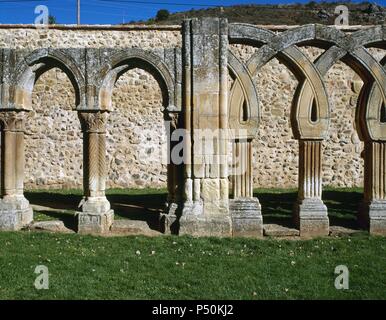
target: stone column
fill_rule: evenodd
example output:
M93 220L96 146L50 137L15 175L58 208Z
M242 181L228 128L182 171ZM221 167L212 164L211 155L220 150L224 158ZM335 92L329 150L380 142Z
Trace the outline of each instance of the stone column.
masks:
M232 159L233 168L232 177L232 190L233 198L230 202L230 210L232 215L233 229L233 236L256 237L263 237L263 223L261 211L261 206L257 198L253 198L253 167L252 160L253 152L251 139L238 139L233 142Z
M2 111L0 114L0 120L2 124L2 132L1 155L2 159L1 174L1 190L0 211L0 230L18 230L32 222L33 218L33 211L23 194L24 182L24 165L25 161L24 140L24 124L26 115L26 111Z
M231 236L231 221L229 212L228 193L228 179L227 168L224 160L227 154L227 137L228 115L227 97L228 93L227 82L228 71L227 66L228 40L227 21L223 19L205 18L188 20L183 24L184 64L184 119L187 132L185 153L184 200L182 215L178 222L179 234L183 234L211 236Z
M308 237L329 235L329 221L326 207L322 200L322 140L300 140L299 142L299 183L298 200L295 206L295 222L299 228L301 236Z
M173 229L178 216L181 205L181 194L180 185L182 182L181 172L180 171L182 163L175 163L176 160L179 161L179 159L174 159L173 151L177 144L177 141L174 141L173 133L178 129L178 121L179 121L177 113L169 113L168 116L167 127L166 129L168 142L167 149L167 190L168 188L167 207L166 214L161 215L160 222L160 230L168 234L177 232Z
M386 235L386 142L382 141L366 141L364 151L364 162L365 167L364 174L364 199L360 209L359 220L360 225L369 229L370 234Z
M95 111L97 112L79 112L79 117L82 125L83 137L83 148L84 196L82 208L82 212L79 212L78 229L79 233L97 234L110 232L109 231L114 219L114 215L109 203L105 195L106 174L106 126L107 112Z

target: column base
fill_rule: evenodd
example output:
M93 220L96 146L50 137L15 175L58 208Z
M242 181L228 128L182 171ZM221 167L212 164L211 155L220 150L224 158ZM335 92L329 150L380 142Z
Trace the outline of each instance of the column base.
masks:
M257 198L245 198L243 199L237 199L229 201L229 206L232 219L232 233L234 237L248 237L263 238L263 220L261 212L261 206Z
M379 235L386 236L386 200L375 200L371 202L362 202L359 213L358 221L361 227L368 229L370 234L375 235Z
M82 208L82 212L77 212L78 218L78 233L83 234L104 234L110 232L111 227L114 221L114 211L110 209L110 204L105 197L96 197L94 198L90 198L83 204Z
M161 214L160 219L160 231L165 234L172 235L172 234L177 235L178 233L178 218L180 215L180 205L176 203L171 203L167 208L166 212L168 213L164 214Z
M0 199L0 231L15 231L19 230L28 225L33 221L33 211L30 205L28 200L23 197L25 196L18 196L14 197L5 197L2 199Z
M229 213L225 214L204 214L202 203L189 203L184 205L181 216L172 214L165 216L165 230L171 230L170 233L181 235L189 235L197 237L232 237L232 222Z
M299 229L300 236L308 238L322 236L329 236L329 221L327 208L321 199L305 199L301 201L298 201L295 205L295 213L294 215L295 223Z

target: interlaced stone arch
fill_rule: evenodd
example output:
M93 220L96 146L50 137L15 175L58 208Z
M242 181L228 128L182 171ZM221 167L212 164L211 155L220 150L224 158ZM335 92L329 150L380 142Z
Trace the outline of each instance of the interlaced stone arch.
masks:
M328 100L324 103L318 103L320 100L316 98L316 91L312 89L313 84L322 78L326 73L338 60L342 60L358 73L366 83L361 92L357 110L358 131L362 137L364 132L371 134L378 133L378 139L382 137L384 124L380 123L380 105L384 102L386 82L384 70L380 65L362 46L372 43L380 47L384 47L383 27L379 27L359 31L351 35L347 35L337 29L316 25L304 26L288 30L277 35L255 27L241 24L230 25L230 42L238 42L259 45L260 49L251 57L247 63L249 71L254 75L259 68L272 58L282 56L285 61L295 56L293 60L297 66L312 65L313 69L317 71L317 76L305 77L301 79L301 74L294 73L300 81L293 100L292 126L296 136L300 139L299 190L299 202L304 202L298 208L297 221L303 234L308 232L313 233L307 221L302 221L302 208L308 216L304 220L313 215L313 220L318 220L317 214L326 213L318 218L325 227L324 233L328 233L328 220L322 218L327 216L326 208L321 201L321 146L319 141L311 141L315 139L323 139L328 132L329 112ZM385 151L383 147L376 146L376 150L367 150L377 155L367 159L365 167L365 200L371 203L372 197L367 193L373 193L367 188L374 185L374 181L380 180L381 189L376 192L377 197L386 198L386 192L383 188L385 183L384 178L380 178L381 172L370 173L374 169L369 163L377 157L383 161ZM301 62L296 45L307 45L307 44L319 47L327 50L316 60L315 65L308 63ZM311 107L317 102L318 121L314 122L310 121ZM321 87L322 96L326 97L325 88ZM368 176L372 176L373 180L366 182ZM379 219L379 203L376 214ZM368 221L366 216L363 220Z
M308 164L307 154L311 153L310 158L321 157L321 147L319 141L325 137L328 131L329 121L329 103L324 83L320 74L312 62L295 46L290 43L291 36L285 36L277 35L272 32L253 26L241 24L230 24L229 31L230 43L248 44L260 47L258 51L247 61L247 67L252 76L255 76L261 67L274 57L278 58L295 76L301 84L307 84L307 86L298 86L294 96L291 112L292 129L296 138L300 139L299 190L299 198L302 202L306 197L319 199L321 195L321 172L310 168L315 174L314 179L310 181L306 176L308 169L304 169L304 164ZM250 187L244 191L243 180L251 184L251 169L242 175L241 182L241 191L236 191L236 196L243 198L253 198L253 188ZM323 212L323 223L328 229L327 209L320 200L317 211ZM251 163L252 157L250 142L248 142L246 147L239 147L244 152L247 159L247 163ZM317 121L311 121L312 107L317 109ZM295 32L291 39L301 40L301 35ZM310 165L314 167L321 164L319 160ZM241 101L230 101L230 105L242 103ZM241 180L236 175L234 181ZM306 139L312 140L307 145ZM301 225L298 217L296 222ZM312 205L315 206L315 200Z
M236 81L230 93L229 102L229 128L236 131L230 133L231 135L235 134L234 138L238 139L243 138L254 138L259 124L260 116L259 98L258 95L257 90L253 82L253 77L245 65L230 51L228 53L228 66L231 77ZM245 103L246 105L248 116L245 122L240 122L240 106ZM239 136L242 134L241 130L245 130L246 137Z

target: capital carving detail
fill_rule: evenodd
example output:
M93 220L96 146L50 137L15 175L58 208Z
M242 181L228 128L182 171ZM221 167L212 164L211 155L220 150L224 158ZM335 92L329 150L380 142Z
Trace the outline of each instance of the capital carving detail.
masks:
M1 112L0 113L0 121L3 127L3 130L6 131L24 132L24 128L26 116L26 112L22 111L3 111Z
M104 133L106 132L106 128L107 116L106 112L102 112L98 111L99 112L79 112L79 119L80 119L83 132L96 133Z

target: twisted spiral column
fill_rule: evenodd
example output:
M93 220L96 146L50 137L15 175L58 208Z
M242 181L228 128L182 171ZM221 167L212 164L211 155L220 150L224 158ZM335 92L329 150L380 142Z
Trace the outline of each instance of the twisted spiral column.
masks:
M82 206L82 212L79 213L79 218L78 231L81 233L105 233L109 231L113 221L113 212L108 201L105 196L106 172L106 127L107 113L99 111L90 111L86 112L79 112L79 117L81 122L84 139L84 198Z

